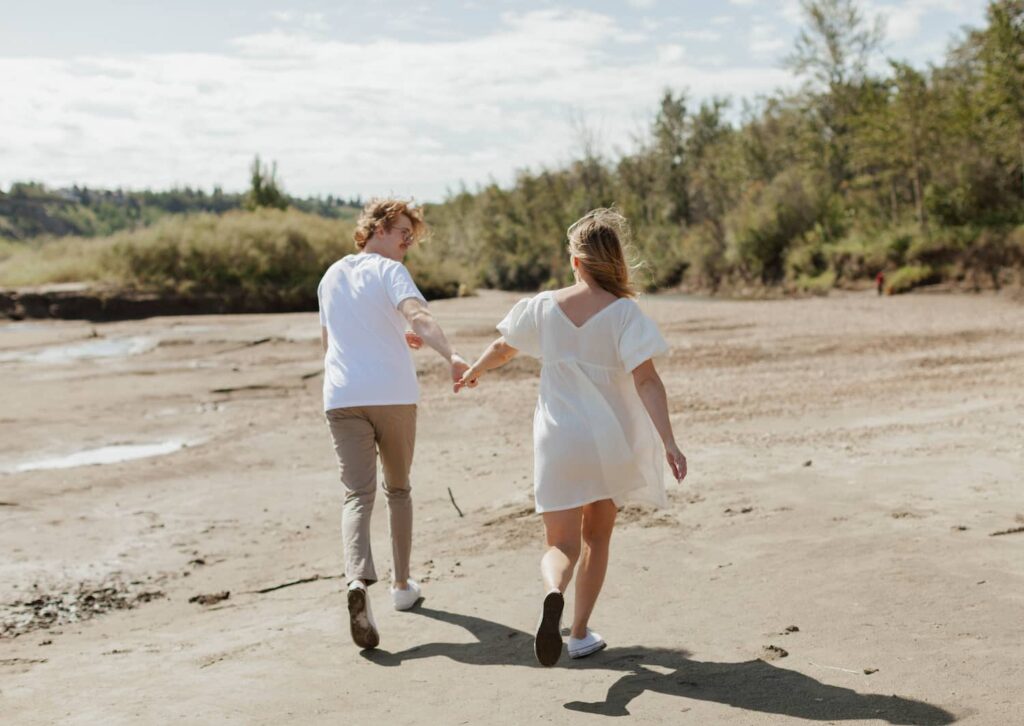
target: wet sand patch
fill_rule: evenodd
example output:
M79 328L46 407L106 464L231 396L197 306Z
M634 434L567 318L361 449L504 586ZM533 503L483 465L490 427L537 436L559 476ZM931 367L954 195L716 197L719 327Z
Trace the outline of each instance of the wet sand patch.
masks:
M77 451L66 455L34 459L3 469L7 473L20 473L41 470L64 469L85 466L112 464L170 454L196 444L181 440L172 440L149 444L115 444Z
M82 342L51 346L37 349L0 353L0 363L12 362L25 363L64 364L82 360L116 358L140 355L157 347L158 342L155 338L144 336L134 336L121 338L97 338Z

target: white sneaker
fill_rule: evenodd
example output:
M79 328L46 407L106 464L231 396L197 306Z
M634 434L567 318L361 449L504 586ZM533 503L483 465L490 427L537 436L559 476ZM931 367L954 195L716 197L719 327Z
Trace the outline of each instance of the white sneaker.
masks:
M585 638L579 638L569 637L568 650L570 658L581 658L592 654L605 648L607 644L601 636L588 628Z
M390 590L394 607L398 611L403 611L411 609L422 596L422 592L418 583L411 578L407 580L407 589L399 589L392 586Z
M347 595L351 637L356 645L364 649L376 648L379 643L379 633L370 608L370 602L365 584L358 580L350 583Z

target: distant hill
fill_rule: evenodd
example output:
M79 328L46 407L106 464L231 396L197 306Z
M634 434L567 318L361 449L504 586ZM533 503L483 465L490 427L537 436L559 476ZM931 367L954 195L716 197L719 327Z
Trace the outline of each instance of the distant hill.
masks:
M41 236L102 236L147 226L167 215L207 212L219 214L244 207L245 193L226 193L216 187L212 193L186 187L163 191L137 191L94 189L77 186L68 188L52 189L38 183L16 182L6 193L0 190L0 238L23 240ZM305 198L288 198L289 206L301 211L333 219L355 219L362 205L360 200L347 200L332 196Z

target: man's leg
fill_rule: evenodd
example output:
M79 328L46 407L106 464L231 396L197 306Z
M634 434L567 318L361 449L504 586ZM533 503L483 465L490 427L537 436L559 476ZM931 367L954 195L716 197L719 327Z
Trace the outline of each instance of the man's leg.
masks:
M342 520L342 536L345 554L345 571L347 581L361 580L368 585L377 581L370 541L370 522L376 490L376 449L374 428L362 408L341 408L329 410L326 415L338 460L341 480L345 490Z
M416 404L371 407L384 476L384 486L389 512L389 529L391 537L395 587L404 588L409 577L412 536L413 517L410 493L410 472L413 458L416 426Z

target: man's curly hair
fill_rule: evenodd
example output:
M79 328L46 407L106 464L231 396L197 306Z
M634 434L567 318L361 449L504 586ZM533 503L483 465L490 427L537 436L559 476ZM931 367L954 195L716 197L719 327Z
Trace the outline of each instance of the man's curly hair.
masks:
M373 198L365 205L358 219L353 236L356 246L362 250L378 228L388 232L400 216L404 214L411 222L413 239L419 240L424 236L427 230L421 209L414 206L411 201L393 198Z

